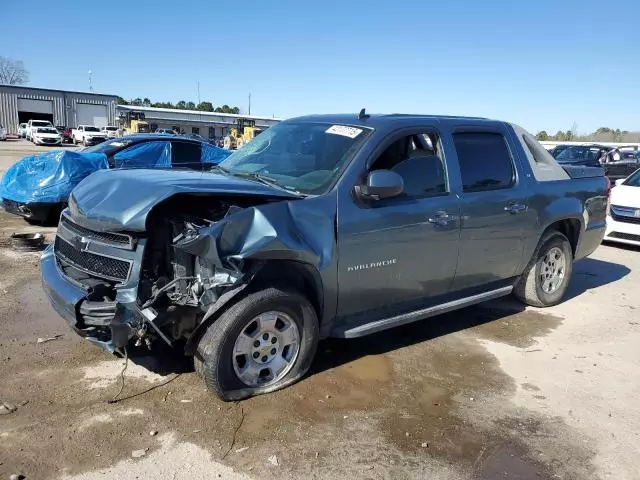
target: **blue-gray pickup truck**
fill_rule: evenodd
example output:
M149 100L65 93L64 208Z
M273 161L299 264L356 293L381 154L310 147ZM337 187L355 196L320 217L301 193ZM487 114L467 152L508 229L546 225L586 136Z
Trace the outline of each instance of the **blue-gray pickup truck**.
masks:
M571 278L573 262L593 253L603 238L610 184L599 167L561 167L533 136L514 124L480 118L415 115L367 115L363 109L360 114L308 116L277 123L209 172L141 170L97 171L75 188L61 217L55 242L41 257L42 284L54 308L78 334L112 352L126 356L128 348L153 348L160 341L193 356L196 369L210 391L228 401L284 388L303 377L313 361L319 340L328 337L358 337L512 293L528 305L543 307L560 303Z

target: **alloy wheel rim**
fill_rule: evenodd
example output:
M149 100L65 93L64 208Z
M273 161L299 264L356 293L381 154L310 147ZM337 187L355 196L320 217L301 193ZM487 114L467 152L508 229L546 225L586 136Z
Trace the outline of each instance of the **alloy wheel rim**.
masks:
M563 283L566 272L566 260L564 252L559 247L552 247L545 255L542 260L539 274L542 291L548 294L557 291Z
M264 387L275 383L284 377L292 368L299 353L300 338L298 326L288 314L278 311L268 311L253 318L243 327L234 344L232 361L235 373L244 384L250 387Z

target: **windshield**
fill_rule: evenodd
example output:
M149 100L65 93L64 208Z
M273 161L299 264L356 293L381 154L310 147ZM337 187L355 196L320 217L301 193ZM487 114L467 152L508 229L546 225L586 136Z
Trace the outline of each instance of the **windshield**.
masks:
M110 131L117 131L117 127L113 126L108 126L103 128L105 128L105 130Z
M86 126L84 129L84 131L89 132L99 132L100 130L96 127L90 126Z
M130 139L121 138L117 138L103 142L93 146L88 147L82 150L83 152L92 153L103 153L108 156L114 152L134 142Z
M54 134L58 134L58 131L54 128L38 128L37 131L39 133Z
M306 123L282 122L270 128L225 159L219 166L233 174L257 174L262 176L284 188L293 189L305 194L320 194L330 188L366 138L371 134L372 130L359 127L321 123Z
M555 158L560 163L596 162L597 162L599 158L600 148L596 147L580 146L571 146L562 150Z
M635 187L640 187L640 169L638 170L637 170L626 179L622 184L622 185Z
M36 127L49 126L51 125L51 123L47 121L32 121L32 127Z

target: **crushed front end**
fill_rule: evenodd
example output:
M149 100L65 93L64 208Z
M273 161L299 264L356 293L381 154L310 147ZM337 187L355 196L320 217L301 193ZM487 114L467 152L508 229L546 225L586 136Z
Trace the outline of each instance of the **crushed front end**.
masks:
M136 335L136 330L144 324L144 318L137 301L137 290L141 265L146 239L123 233L107 233L90 230L76 223L64 212L61 218L54 244L46 249L41 259L41 270L43 287L53 307L78 334L112 352L126 345Z

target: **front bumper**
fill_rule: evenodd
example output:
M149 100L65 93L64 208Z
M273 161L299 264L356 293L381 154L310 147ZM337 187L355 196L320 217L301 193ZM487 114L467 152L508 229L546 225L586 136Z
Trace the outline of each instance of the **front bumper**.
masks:
M607 241L627 244L631 245L640 246L640 223L615 221L610 215L607 219L607 226L604 240Z
M78 335L108 351L113 353L119 348L125 347L133 337L136 331L144 322L144 318L140 312L135 301L123 303L116 298L116 302L90 302L91 290L73 282L63 275L57 262L53 246L49 246L44 252L40 261L40 266L43 288L53 308L68 324Z
M33 140L34 144L39 145L60 145L63 143L62 142L61 138L55 139L42 139L44 138L33 137Z
M61 203L24 203L3 199L2 201L2 205L5 211L12 214L24 217L24 218L38 222L44 222L51 219L56 211L58 214L64 207L65 204Z
M105 137L85 137L85 140L88 145L95 145L103 142L107 140L107 138Z

